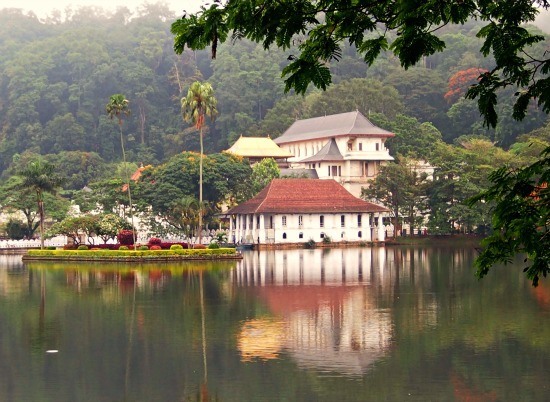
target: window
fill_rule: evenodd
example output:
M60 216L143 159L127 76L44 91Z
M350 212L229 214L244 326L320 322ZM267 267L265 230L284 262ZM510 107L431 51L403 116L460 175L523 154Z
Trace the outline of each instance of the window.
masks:
M345 215L341 215L341 227L345 227Z
M358 231L358 238L362 238L362 231Z
M320 217L320 227L324 227L324 217L322 214Z
M303 225L303 217L304 216L300 215L298 217L298 223L299 227L302 227Z
M303 237L303 232L300 232L299 234L299 238L302 239Z
M359 143L358 145L359 151L362 151L362 143Z
M282 226L285 227L287 226L287 218L286 216L282 216Z
M338 176L342 176L341 171L341 166L338 166Z
M375 146L376 151L379 151L380 149L380 144L378 143L376 143Z
M320 238L323 239L325 236L324 232L321 232L320 234Z
M287 235L285 231L282 236L283 239L286 239L287 237Z
M360 214L358 215L357 216L357 226L360 227L362 226L362 215Z
M328 166L328 176L331 176L331 166Z
M256 228L258 228L259 230L260 226L260 217L258 214L256 221Z

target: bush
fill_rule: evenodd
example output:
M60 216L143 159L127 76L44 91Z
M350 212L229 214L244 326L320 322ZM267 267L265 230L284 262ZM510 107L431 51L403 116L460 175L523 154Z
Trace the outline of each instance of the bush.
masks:
M47 245L46 250L55 250L58 248L55 246L48 246Z
M120 250L129 250L129 247L124 245L122 245L117 249Z
M208 249L219 249L220 247L218 243L214 241L212 242L208 245Z
M331 238L330 237L325 235L323 238L323 243L328 244L332 242Z
M148 248L151 250L160 250L162 249L160 245L152 245Z
M153 237L149 239L148 244L150 247L154 245L161 246L162 242L161 238Z
M317 243L313 240L315 239L309 239L305 244L304 242L304 246L306 249L310 249L315 248L316 244Z
M205 245L201 244L194 244L193 247L193 249L206 249L207 247Z
M149 247L146 245L142 245L138 247L138 250L143 251L149 250Z
M134 231L132 230L120 230L117 236L118 242L122 245L129 246L134 244Z
M170 246L170 250L179 250L183 249L183 246L179 244L173 244Z
M63 249L66 250L76 250L78 246L74 244L67 244L63 246Z
M87 250L90 248L86 245L79 245L77 249L78 250Z

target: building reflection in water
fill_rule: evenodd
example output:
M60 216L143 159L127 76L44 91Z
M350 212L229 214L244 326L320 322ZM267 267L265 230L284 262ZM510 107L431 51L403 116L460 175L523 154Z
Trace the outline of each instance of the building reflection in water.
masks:
M390 272L385 267L387 263L385 247L373 248L264 251L257 253L246 253L233 274L232 280L236 286L253 288L277 319L270 318L263 320L254 319L243 323L238 342L243 360L276 358L280 353L287 353L293 357L299 366L346 375L361 375L386 354L391 345L392 335L392 319L390 309L380 307L377 299L380 292L380 287L391 286L389 279Z

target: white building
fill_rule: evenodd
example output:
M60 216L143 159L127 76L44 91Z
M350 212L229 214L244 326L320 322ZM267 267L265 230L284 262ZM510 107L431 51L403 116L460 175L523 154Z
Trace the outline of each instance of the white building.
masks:
M294 156L288 159L291 167L313 169L320 179L334 179L342 185L355 196L360 196L362 187L367 187L369 182L378 174L380 166L394 159L385 146L385 141L395 135L376 126L359 112L351 112L296 121L279 137L274 140L281 148L286 150Z
M385 229L382 219L389 213L386 208L363 200L352 195L334 180L304 179L275 179L253 198L231 209L226 213L230 218L230 241L251 244L279 244L304 243L310 240L317 242L326 241L328 237L332 243L344 241L357 242L385 241Z

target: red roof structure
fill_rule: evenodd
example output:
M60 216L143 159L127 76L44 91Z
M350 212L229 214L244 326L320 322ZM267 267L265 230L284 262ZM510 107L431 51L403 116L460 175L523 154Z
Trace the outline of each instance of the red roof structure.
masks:
M259 193L251 199L229 210L227 214L287 213L329 213L352 212L362 212L367 213L388 212L389 210L382 206L368 202L354 196L338 183L333 180L309 179L274 179Z

